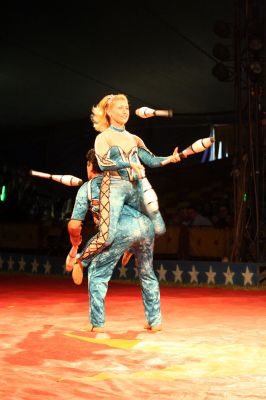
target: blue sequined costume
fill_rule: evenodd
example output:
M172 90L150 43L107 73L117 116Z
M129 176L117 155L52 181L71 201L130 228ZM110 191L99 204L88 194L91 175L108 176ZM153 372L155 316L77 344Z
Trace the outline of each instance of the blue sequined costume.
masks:
M138 269L146 320L151 327L161 324L160 294L158 281L153 269L154 227L150 219L136 210L124 204L121 210L116 228L115 238L110 246L104 249L97 255L92 260L88 269L89 309L89 318L92 325L97 327L105 325L105 298L108 287L108 283L111 278L114 268L125 250L130 248L135 256L135 261ZM90 204L93 213L97 214L98 210L97 206L92 205L94 201L99 199L101 187L102 176L99 176L86 183L79 189L76 199L71 219L84 221L88 209ZM82 264L88 265L88 261L84 260Z
M80 262L91 258L113 242L116 236L117 224L123 208L125 204L147 215L153 223L156 235L162 235L165 231L165 224L159 211L153 212L149 212L145 205L143 194L143 188L141 180L136 175L130 166L130 162L138 163L142 163L152 168L161 166L161 162L169 157L156 157L147 149L140 138L124 130L115 129L115 133L110 126L108 129L97 136L95 143L95 152L100 168L104 172L101 186L100 199L100 211L99 232L89 242L87 246L79 258ZM113 145L113 143L120 143L120 145Z

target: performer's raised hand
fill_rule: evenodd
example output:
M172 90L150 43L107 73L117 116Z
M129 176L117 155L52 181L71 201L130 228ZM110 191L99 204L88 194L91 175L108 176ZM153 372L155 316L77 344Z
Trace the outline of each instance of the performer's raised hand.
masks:
M181 159L178 152L178 148L177 146L174 150L174 151L171 157L170 158L170 162L172 163L176 163L181 161Z

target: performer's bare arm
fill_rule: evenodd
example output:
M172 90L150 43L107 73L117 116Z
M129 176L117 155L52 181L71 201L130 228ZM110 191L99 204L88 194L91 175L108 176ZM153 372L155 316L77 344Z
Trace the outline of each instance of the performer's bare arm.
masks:
M73 247L74 246L79 246L82 241L81 230L82 232L82 221L73 219L68 222L68 230L70 237L70 241Z

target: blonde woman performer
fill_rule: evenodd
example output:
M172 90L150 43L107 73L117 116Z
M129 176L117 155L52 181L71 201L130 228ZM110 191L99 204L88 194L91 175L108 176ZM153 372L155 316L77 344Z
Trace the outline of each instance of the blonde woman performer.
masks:
M78 264L82 269L82 260L87 260L112 243L116 234L117 224L123 205L126 204L140 211L149 216L154 225L155 233L159 235L165 232L165 224L159 211L156 207L150 211L145 204L142 180L145 175L145 171L143 164L153 168L162 166L161 162L167 159L173 163L179 162L180 158L178 154L178 149L176 148L171 156L167 157L156 157L149 151L142 140L137 136L128 132L125 127L130 115L128 100L124 94L111 95L104 97L97 105L93 107L91 117L95 130L100 132L97 136L95 142L95 151L99 166L103 173L100 196L100 212L99 231L89 242L84 251L77 258Z

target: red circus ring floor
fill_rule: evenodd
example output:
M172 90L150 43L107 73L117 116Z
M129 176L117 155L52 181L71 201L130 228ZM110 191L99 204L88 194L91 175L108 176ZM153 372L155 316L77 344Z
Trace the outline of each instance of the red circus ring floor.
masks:
M144 317L139 286L111 282L106 301L106 333L84 333L80 330L87 322L87 305L88 299L86 283L76 287L69 278L58 277L0 274L1 325L0 360L0 400L115 399L174 399L203 400L266 399L266 291L241 289L166 287L161 288L163 320L163 331L156 334L143 330Z

